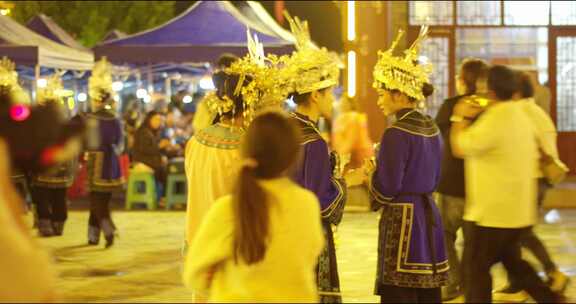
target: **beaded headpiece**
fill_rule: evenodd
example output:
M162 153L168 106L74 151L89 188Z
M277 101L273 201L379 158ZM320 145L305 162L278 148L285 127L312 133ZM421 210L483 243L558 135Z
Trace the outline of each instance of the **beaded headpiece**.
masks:
M377 89L397 90L419 101L425 98L422 92L423 85L429 81L428 77L432 70L432 66L428 64L424 65L418 63L419 50L422 42L427 36L428 30L428 26L422 26L419 34L417 38L410 47L404 51L404 56L394 56L393 52L404 32L400 30L396 38L389 49L386 52L378 51L378 61L373 71L374 79L373 87Z
M0 61L0 89L9 91L9 93L14 101L18 103L23 103L28 104L30 100L28 95L18 83L18 74L15 70L15 63L10 60L6 57L3 57Z
M0 61L0 86L6 86L13 87L17 85L18 85L18 75L16 71L15 70L15 66L14 62L13 62L6 57L3 57Z
M233 63L228 68L224 69L224 73L231 75L239 75L239 79L236 86L232 91L234 96L241 96L243 101L243 113L245 125L249 124L255 116L256 112L265 107L270 106L279 105L283 103L288 93L281 83L279 71L279 63L281 59L273 55L265 56L263 44L261 44L256 36L252 37L249 30L247 30L247 40L248 54ZM234 102L227 96L220 97L213 92L204 97L208 108L211 112L221 114L240 109L234 109Z
M307 21L302 21L297 17L293 18L285 11L286 18L289 22L292 33L295 37L296 41L296 49L288 59L282 73L284 78L291 87L292 91L301 94L307 93L337 85L339 81L340 72L339 67L340 60L336 54L327 50L326 48L318 48L311 40Z
M101 105L102 99L106 93L110 95L111 99L113 94L112 81L112 66L108 61L106 57L102 57L102 59L95 63L93 68L91 77L89 79L89 93L92 104L92 109L98 109Z

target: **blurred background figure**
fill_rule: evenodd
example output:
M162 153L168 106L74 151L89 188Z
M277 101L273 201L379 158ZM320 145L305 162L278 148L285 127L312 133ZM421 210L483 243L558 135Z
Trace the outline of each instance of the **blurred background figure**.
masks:
M133 151L136 130L139 128L143 118L143 113L141 109L141 105L137 99L132 99L127 102L128 104L125 111L123 115L123 122L125 138L126 138L125 145L126 150L129 155L130 159L132 159L132 149Z
M135 166L139 163L144 164L154 171L154 175L158 186L157 196L159 201L163 195L166 183L167 173L167 159L163 153L170 145L169 139L161 139L161 132L164 127L165 121L165 116L161 113L157 111L149 111L144 119L142 124L135 133L134 146L132 151L133 157L133 162Z
M533 126L536 131L537 142L540 153L540 162L545 159L549 159L565 168L566 166L560 161L557 148L557 134L556 129L552 120L546 112L534 101L535 91L534 80L527 72L517 72L518 81L519 87L513 98L523 105L526 113L530 119ZM548 284L554 292L564 293L569 283L569 277L558 269L540 238L535 233L531 226L520 238L520 243L521 247L529 250L537 259L540 263L548 279ZM517 302L522 302L527 300L528 296L519 285L519 279L509 274L509 285L495 292L494 297L494 301ZM541 211L545 196L547 191L552 185L543 172L543 165L538 164L540 167L535 177L537 180L537 209Z
M486 95L487 77L489 66L483 59L470 58L463 61L456 77L456 86L458 95L444 101L435 119L443 138L444 145L441 174L437 191L440 195L439 203L444 227L444 234L450 267L449 285L443 288L442 299L446 301L453 299L463 294L460 259L456 249L457 232L462 227L466 193L465 189L464 160L453 155L451 147L450 134L452 123L450 119L453 114L455 106L462 98L473 95Z
M349 207L354 205L359 206L366 210L370 210L368 190L365 186L366 179L363 170L364 161L373 157L374 153L373 145L368 133L366 114L354 111L349 111L338 115L334 122L332 136L332 146L335 152L341 156L340 165L345 173L344 177L348 188L348 193L346 205Z
M56 290L56 275L50 257L33 238L24 219L24 208L23 199L13 185L11 177L13 167L17 167L33 176L40 176L45 174L47 170L58 167L78 155L83 132L83 125L69 122L62 116L61 107L50 104L32 107L26 103L22 103L21 94L25 94L18 84L13 64L5 58L0 61L0 227L0 253L0 300L7 302L52 302L57 300Z
M520 288L527 291L533 299L540 303L546 302L551 303L561 301L560 295L554 292L543 282L529 263L522 259L520 249L520 239L536 222L536 173L538 160L536 134L523 104L511 101L518 88L518 78L515 72L503 66L490 67L488 74L488 95L491 102L483 105L464 99L456 105L451 120L453 124L450 135L453 153L458 157L465 157L467 195L464 215L466 234L463 260L466 302L492 302L492 280L490 269L495 263L502 262L510 276L516 278ZM471 125L471 121L481 114L480 118Z
M73 158L46 173L42 174L35 174L32 179L33 188L32 193L36 208L38 219L38 225L39 235L43 237L60 236L63 234L64 226L68 216L67 207L67 191L74 179L74 174L77 168L76 159ZM47 79L47 86L37 92L37 102L39 105L56 107L61 112L63 120L68 120L70 117L60 92L62 91L62 84L59 76L56 74Z
M104 234L107 248L113 245L116 229L111 216L110 204L112 197L112 193L123 190L124 178L119 157L123 150L124 137L120 120L116 117L115 102L112 95L113 94L110 64L104 58L95 64L89 83L92 112L86 115L89 124L98 125L99 147L89 149L86 154L87 161L88 183L90 194L90 212L88 232L88 244L95 245L99 244L100 234Z
M288 178L287 173L299 156L299 131L290 119L279 113L267 113L256 117L248 129L243 143L240 175L235 179L236 187L232 194L219 198L203 219L188 254L183 282L195 290L209 290L208 300L215 302L273 302L280 301L317 303L318 297L313 270L324 243L318 201L314 194L300 187Z

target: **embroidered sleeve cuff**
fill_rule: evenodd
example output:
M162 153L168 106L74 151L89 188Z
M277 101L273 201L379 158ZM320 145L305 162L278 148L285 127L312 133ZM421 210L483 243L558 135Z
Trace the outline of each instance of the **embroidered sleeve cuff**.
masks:
M336 225L340 223L343 213L346 199L347 195L346 190L346 186L344 180L340 179L336 179L332 178L332 182L337 190L337 195L327 208L323 209L321 213L323 219L327 219L330 223Z
M374 174L373 174L369 177L368 186L372 204L372 208L374 211L379 209L381 206L390 202L393 200L393 197L384 195L377 190L374 186L373 181Z

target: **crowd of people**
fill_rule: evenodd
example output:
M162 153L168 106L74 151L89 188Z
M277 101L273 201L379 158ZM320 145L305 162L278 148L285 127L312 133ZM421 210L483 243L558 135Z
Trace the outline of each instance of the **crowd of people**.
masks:
M559 180L566 168L558 158L555 126L545 112L534 103L534 90L529 75L498 65L491 66L478 58L463 61L457 80L458 96L446 100L435 119L423 113L420 105L435 91L429 80L430 68L419 61L419 47L428 34L424 26L415 42L398 57L395 52L401 34L388 50L379 52L374 72L374 87L378 94L377 106L392 120L374 151L362 152L354 167L341 164L342 159L317 126L320 119L332 120L335 88L339 80L338 58L311 43L307 23L287 16L296 41L296 51L283 57L266 56L261 45L248 34L248 54L243 57L223 55L213 76L215 91L206 95L197 107L193 136L188 140L177 140L182 134L174 120L178 110L153 110L144 115L136 108L125 117L123 128L112 93L110 64L103 60L95 65L90 82L91 112L62 120L62 127L31 154L21 154L11 146L20 143L6 131L16 122L38 117L33 107L20 104L14 97L15 81L0 83L0 113L6 121L0 129L0 167L0 220L4 227L0 239L14 254L0 260L7 270L0 274L0 300L54 300L53 286L55 278L52 265L21 219L24 205L13 183L23 175L11 169L11 165L33 175L32 192L37 209L39 236L62 235L66 218L66 191L78 159L86 167L90 204L88 243L95 246L104 235L106 248L114 245L116 230L109 207L113 192L123 191L125 180L120 155L127 150L132 164L141 164L152 170L160 189L165 189L168 159L184 156L188 193L183 280L197 302L342 302L334 229L342 221L350 177L360 178L369 190L372 211L380 212L375 290L382 303L438 303L464 294L466 302L491 302L493 295L490 268L501 261L508 272L510 286L495 294L527 293L538 302L560 303L569 278L558 269L533 230L546 189ZM522 257L521 246L533 251L545 268L549 281L545 283ZM63 107L52 95L39 98L37 107ZM32 285L26 291L9 288L16 275ZM464 248L460 262L455 246L458 229L463 228ZM284 107L287 97L296 105L292 112ZM13 269L23 259L30 267ZM440 193L437 207L433 193ZM27 279L39 274L43 279Z

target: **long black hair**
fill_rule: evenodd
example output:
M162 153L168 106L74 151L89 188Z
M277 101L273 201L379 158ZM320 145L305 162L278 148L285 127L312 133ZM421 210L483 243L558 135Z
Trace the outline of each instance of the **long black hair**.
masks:
M283 114L275 112L269 112L257 116L251 124L246 133L241 151L244 158L252 161L254 163L245 165L241 169L235 192L235 213L236 223L234 239L234 256L237 263L240 258L247 264L253 264L262 260L266 252L266 243L269 232L269 204L267 196L263 188L259 184L257 180L277 178L287 172L294 164L299 156L299 130L292 121Z

